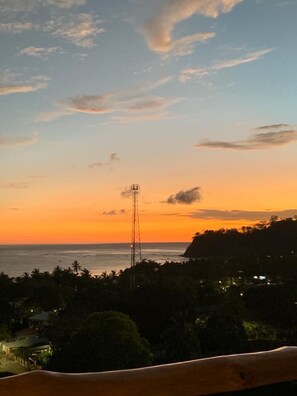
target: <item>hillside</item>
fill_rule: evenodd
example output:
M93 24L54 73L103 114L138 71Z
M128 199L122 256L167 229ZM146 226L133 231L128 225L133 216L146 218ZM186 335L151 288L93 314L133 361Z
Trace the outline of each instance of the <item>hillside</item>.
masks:
M274 219L268 222L262 222L252 227L242 227L241 230L233 229L220 229L216 231L208 230L201 234L197 233L194 237L192 242L184 253L185 257L193 258L202 257L229 257L241 255L252 254L258 256L268 255L273 256L287 255L293 252L297 252L297 216L290 218L280 220Z

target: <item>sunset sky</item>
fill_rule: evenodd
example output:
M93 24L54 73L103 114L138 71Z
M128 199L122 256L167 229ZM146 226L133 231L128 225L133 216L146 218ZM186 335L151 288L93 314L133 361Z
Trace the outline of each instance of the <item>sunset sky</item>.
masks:
M223 227L238 227L269 219L273 215L287 217L297 215L297 102L296 98L297 42L297 0L0 0L0 118L0 243L75 243L124 242L130 239L132 201L126 191L133 182L142 186L139 198L140 226L143 241L190 241L195 232Z

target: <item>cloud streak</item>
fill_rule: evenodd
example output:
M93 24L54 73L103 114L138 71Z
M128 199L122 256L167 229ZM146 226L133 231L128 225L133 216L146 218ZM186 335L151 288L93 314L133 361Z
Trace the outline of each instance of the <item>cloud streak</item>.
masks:
M176 193L171 195L164 201L161 203L166 203L172 205L179 204L183 204L190 205L201 200L201 192L200 187L194 187L188 190L182 190Z
M26 136L12 137L1 134L0 135L0 148L3 147L12 147L10 148L17 147L21 147L36 144L38 140L38 138L37 134L30 136Z
M201 42L205 42L216 36L215 33L211 32L206 32L202 33L197 33L183 37L180 39L173 41L173 42L169 51L164 51L167 53L164 56L165 59L169 57L176 56L183 56L192 54L194 50L195 44Z
M120 161L120 158L119 158L117 153L112 153L110 156L108 161L104 162L96 162L89 165L89 168L93 169L96 168L109 167L111 171L112 170L112 166L116 163Z
M292 217L297 214L297 209L290 209L279 211L271 210L257 211L235 210L228 210L206 209L201 209L194 212L189 213L188 216L194 218L200 219L217 220L245 220L254 221L265 220L269 220L272 216L276 216L284 218Z
M165 119L169 118L168 108L182 99L174 97L166 97L155 95L152 91L171 81L173 77L166 77L149 84L144 84L130 90L122 90L110 92L106 92L96 95L82 95L68 98L56 104L61 107L57 110L40 114L37 118L37 121L42 121L46 122L57 119L61 116L77 113L83 113L95 115L103 115L113 113L113 120L121 124L127 124L133 122L151 121Z
M127 213L128 212L124 209L119 209L121 210L114 210L106 211L102 212L102 215L109 216L114 216L123 215Z
M184 55L192 53L194 44L199 41L205 41L215 36L213 32L202 32L192 35L188 35L176 40L173 37L173 32L176 24L188 19L194 15L197 14L207 17L214 18L218 17L220 14L229 12L238 4L243 0L166 0L164 6L155 13L146 23L143 28L143 32L149 48L157 53L166 54L172 53L178 55Z
M35 2L39 3L45 6L55 6L62 9L69 9L76 6L81 6L86 4L87 2L87 0L35 0Z
M29 183L23 182L17 182L15 183L5 183L0 186L1 188L6 189L22 189L20 190L27 189L29 187Z
M278 130L276 129L281 129L289 127L290 129L290 124L286 124L282 123L284 124L278 124L266 125L255 128L255 130L269 130L273 129Z
M207 67L193 68L187 68L182 71L179 77L180 82L185 82L190 80L195 77L197 78L201 78L220 70L237 67L243 64L250 63L256 61L260 59L273 50L272 48L268 48L270 49L265 49L249 53L237 58L234 58L220 61L212 65Z
M49 58L49 56L56 54L62 54L63 52L62 48L58 47L50 47L46 48L34 47L31 46L31 47L24 48L20 51L20 55L32 56L37 57L41 59L45 60Z
M205 148L227 149L238 150L250 150L265 149L269 149L293 143L297 141L297 129L292 128L288 129L278 130L281 128L281 124L277 124L276 128L274 125L268 126L257 127L254 131L265 130L265 132L258 132L244 140L240 140L231 142L221 141L213 141L205 140L200 143L196 145L196 147ZM287 126L287 123L282 125Z
M125 187L123 191L122 191L120 195L121 195L121 198L130 198L133 194L132 189L131 191L131 186L127 187Z
M220 70L228 68L232 68L243 64L253 62L261 58L272 51L273 50L272 48L268 48L268 49L259 50L259 51L252 52L241 57L227 60L221 61L215 64L211 67L214 70Z
M35 119L36 122L51 122L64 116L72 115L74 114L72 111L68 110L58 110L56 111L44 112L37 115L37 116Z
M136 114L125 114L117 117L113 117L114 120L120 124L125 125L133 123L144 122L149 122L165 120L173 118L168 111L153 111L149 112Z
M33 29L37 27L31 22L25 22L13 21L15 22L1 23L0 24L0 32L2 33L17 34L32 30Z
M21 0L0 0L0 14L6 17L11 17L15 16L19 14L27 14L35 11L41 8L51 7L53 8L65 10L78 6L86 5L87 0L25 0L27 1Z
M24 93L35 92L48 87L48 82L49 78L43 75L31 77L28 81L24 82L23 81L17 82L19 76L9 72L4 72L0 78L1 82L0 83L0 96L13 94L20 93Z
M38 82L30 85L23 84L17 85L19 84L12 85L14 84L6 84L0 85L0 94L1 96L19 93L26 93L39 91L39 90L47 88L48 84L43 82Z

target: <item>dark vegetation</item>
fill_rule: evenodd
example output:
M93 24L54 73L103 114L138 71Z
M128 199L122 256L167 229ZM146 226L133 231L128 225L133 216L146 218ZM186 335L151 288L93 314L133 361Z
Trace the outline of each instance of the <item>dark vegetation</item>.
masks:
M37 270L13 279L0 273L0 338L8 338L10 334L26 326L28 317L34 312L51 311L52 315L49 325L39 330L46 334L52 346L53 352L50 358L44 360L43 367L59 371L95 371L137 367L152 364L167 363L220 354L248 352L271 349L284 345L297 345L297 220L291 219L278 221L274 220L240 233L233 230L208 231L195 237L191 248L198 257L182 263L168 262L162 265L151 261L142 261L133 269L92 276L87 269L81 269L77 261L68 269L57 267L50 273ZM132 271L135 282L132 288L130 282ZM245 239L252 247L247 250Z
M208 230L201 234L197 232L191 244L185 252L185 257L213 257L222 256L227 257L251 254L259 256L264 255L287 255L293 252L297 252L297 225L296 218L280 220L275 215L269 223L261 222L252 227L244 227L240 230L234 229L221 229L216 231Z

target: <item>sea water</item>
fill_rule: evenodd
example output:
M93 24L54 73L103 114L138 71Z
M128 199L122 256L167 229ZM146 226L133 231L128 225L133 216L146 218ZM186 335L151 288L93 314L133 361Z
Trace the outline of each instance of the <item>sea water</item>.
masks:
M12 277L21 276L26 272L30 274L36 268L42 272L47 271L51 272L57 266L64 268L69 267L76 259L83 268L87 268L93 275L98 275L105 271L107 272L124 269L130 266L130 244L118 243L116 244L80 244L66 245L0 245L0 271ZM142 259L153 260L159 263L170 261L180 262L186 260L182 256L189 244L181 242L179 243L142 243Z

